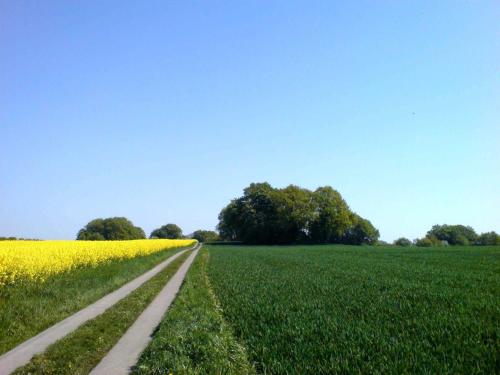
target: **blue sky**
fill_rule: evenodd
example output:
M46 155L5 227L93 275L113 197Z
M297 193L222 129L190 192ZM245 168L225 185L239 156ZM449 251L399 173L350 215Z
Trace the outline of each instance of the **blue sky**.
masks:
M37 2L0 0L0 235L71 239L82 226L95 217L126 216L148 232L164 223L176 222L188 233L200 228L214 229L220 209L250 183L266 181L279 188L292 183L310 189L329 184L339 191L353 210L372 221L385 240L422 236L434 223L470 224L478 231L500 230L500 116L499 67L500 7L496 1L302 1L195 2L51 1Z

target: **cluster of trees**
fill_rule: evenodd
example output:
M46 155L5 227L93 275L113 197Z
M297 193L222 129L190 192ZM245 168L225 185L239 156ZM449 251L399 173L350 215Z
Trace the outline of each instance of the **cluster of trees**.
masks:
M459 225L445 225L435 225L427 232L425 237L411 241L403 237L394 241L394 245L401 246L406 246L415 245L421 247L426 247L448 245L460 245L464 246L468 245L487 246L491 246L500 245L500 236L495 231L483 233L478 235L471 226Z
M269 183L253 183L244 190L243 196L232 200L219 214L218 233L210 230L198 230L188 236L184 236L182 230L178 225L170 223L151 231L150 238L174 239L193 238L201 242L234 241L252 244L323 243L358 244L387 244L379 240L379 232L370 222L351 211L339 192L328 186L320 187L313 191L292 185L282 189L274 188ZM478 235L470 225L433 225L423 238L412 240L402 237L392 243L396 246L414 246L424 247L452 245L500 246L500 235L493 231ZM122 240L145 239L146 235L143 229L135 225L125 217L95 218L77 233L77 240ZM0 240L16 240L16 237L0 237Z
M182 230L178 225L171 223L170 223L152 231L150 235L150 238L173 239L179 239L184 238Z
M145 239L146 235L143 229L134 225L130 220L124 217L113 217L104 219L100 218L91 221L77 233L77 240L124 240ZM181 229L176 224L168 224L152 231L150 238L183 238Z
M219 235L217 232L209 230L196 230L191 236L192 238L204 243L211 242L219 241L220 239Z
M77 233L77 240L124 240L145 239L146 235L143 229L135 226L129 219L122 217L112 217L104 219L100 218L92 220L83 228ZM177 224L169 223L158 228L152 231L149 238L172 239L178 239L187 238L183 233L182 229ZM196 239L200 242L210 242L219 240L219 236L215 231L202 230L198 230L188 237Z
M397 246L401 246L405 247L410 246L413 244L410 240L404 237L402 237L395 240L393 244Z
M329 186L320 187L313 191L292 185L282 189L274 188L269 183L253 183L244 190L243 196L232 200L220 213L218 228L221 238L225 240L256 244L319 243L366 244L376 244L379 237L379 232L369 221L352 212L347 204L338 192Z
M489 232L487 232L480 234L475 242L475 245L486 246L491 246L500 245L500 235L493 231Z
M113 217L104 219L100 218L92 220L83 228L77 233L77 240L122 240L145 239L146 237L144 230L142 228L134 226L131 221L124 217Z

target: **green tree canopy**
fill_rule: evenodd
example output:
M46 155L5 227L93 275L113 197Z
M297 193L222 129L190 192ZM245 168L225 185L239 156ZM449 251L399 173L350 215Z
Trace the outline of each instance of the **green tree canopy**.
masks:
M397 246L401 246L405 247L413 245L412 244L412 242L408 239L404 237L402 237L395 240L393 244Z
M181 228L175 224L171 223L170 223L152 231L150 237L151 238L174 239L179 239L183 238L183 234Z
M420 239L415 239L414 242L415 245L421 247L427 247L431 246L435 247L439 246L448 245L446 241L438 239L437 237L431 234L427 234L426 236Z
M434 245L432 240L430 238L426 237L423 238L415 240L415 245L419 247L430 247Z
M379 237L379 231L373 226L369 220L363 218L356 214L352 214L352 218L351 219L352 225L348 228L344 234L344 238L342 242L347 244L360 245L365 244L372 245L376 244Z
M482 246L495 246L500 245L500 235L493 231L489 232L483 233L479 235L476 241L476 244Z
M192 237L200 242L210 242L219 240L219 236L217 232L208 230L197 230L193 233Z
M218 228L221 235L224 239L242 241L248 243L278 243L276 236L278 220L278 205L276 191L267 183L253 183L244 190L244 195L237 199L232 200L228 206L221 211L219 218L220 222Z
M100 218L91 221L77 233L77 240L125 240L142 239L146 238L144 231L139 227L134 226L131 221L124 217L113 217L104 219Z
M313 206L313 217L309 224L309 236L313 242L322 243L329 243L342 242L346 233L354 224L353 220L354 218L346 202L344 201L339 192L328 186L317 188L312 194Z
M478 236L472 227L468 226L460 225L434 225L427 233L426 237L434 237L441 241L446 241L450 245L465 245L474 244L476 241Z
M275 243L303 242L308 236L308 228L313 218L314 212L314 204L311 192L294 185L290 185L283 189L274 189L273 197L277 211L276 214L275 227L273 231L273 239Z
M328 186L318 188L314 192L294 185L281 189L273 188L269 183L253 183L244 190L243 196L232 200L220 213L218 228L221 238L232 241L241 241L245 243L266 244L277 244L310 242L321 243L348 243L357 244L366 243L375 244L379 236L378 232L369 221L351 212L347 204L338 192Z

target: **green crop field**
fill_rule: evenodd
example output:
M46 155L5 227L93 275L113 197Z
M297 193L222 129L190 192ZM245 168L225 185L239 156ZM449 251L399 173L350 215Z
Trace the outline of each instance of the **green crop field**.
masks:
M259 373L283 374L288 373L371 373L464 374L499 373L500 366L500 247L417 248L329 246L252 247L246 246L209 246L208 277L225 319L237 339L246 349L250 361Z

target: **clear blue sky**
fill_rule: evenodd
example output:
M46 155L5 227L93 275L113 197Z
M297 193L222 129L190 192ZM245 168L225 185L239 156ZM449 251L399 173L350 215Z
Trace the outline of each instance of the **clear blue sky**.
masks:
M188 233L200 228L214 229L220 209L252 182L267 181L278 188L292 183L312 189L329 184L341 193L353 210L372 221L384 240L422 236L434 223L468 223L478 231L500 230L500 84L499 74L500 6L497 1L279 1L194 2L186 1L0 1L0 235L71 239L86 222L96 217L125 216L148 232L167 222L176 222Z

